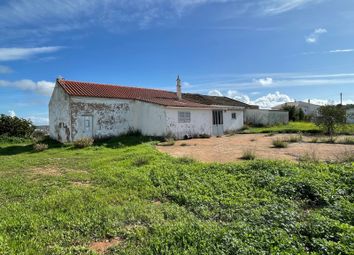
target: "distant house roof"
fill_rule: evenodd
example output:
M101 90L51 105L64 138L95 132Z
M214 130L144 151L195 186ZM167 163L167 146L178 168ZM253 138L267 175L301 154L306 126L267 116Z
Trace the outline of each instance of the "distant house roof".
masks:
M101 84L86 82L71 81L62 79L58 79L57 81L59 85L63 88L65 92L71 96L89 97L110 98L120 99L135 100L166 106L177 107L207 108L209 108L209 105L196 102L184 99L178 100L176 93L162 90L133 87L115 85Z
M197 94L183 93L183 98L189 101L192 101L196 103L207 105L214 105L233 106L242 107L252 109L259 109L259 107L255 105L250 105L243 102L226 97L220 96L212 96Z
M272 109L281 109L285 106L291 106L302 107L309 106L316 107L320 107L320 105L318 105L306 102L300 101L296 101L294 102L288 102L272 107Z

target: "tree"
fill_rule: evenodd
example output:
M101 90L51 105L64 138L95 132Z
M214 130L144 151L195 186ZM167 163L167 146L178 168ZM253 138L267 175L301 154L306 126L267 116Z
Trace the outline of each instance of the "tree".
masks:
M285 105L282 108L282 110L290 112L289 113L289 120L292 121L303 121L305 117L305 115L302 109L298 107L295 106Z
M325 132L332 137L338 127L346 123L346 108L341 105L325 105L327 106L323 106L319 107L317 116L315 118L315 124L325 130Z
M24 119L16 117L6 116L8 115L1 114L0 117L0 136L3 135L9 136L24 137L28 137L32 134L35 129L35 128L31 121Z

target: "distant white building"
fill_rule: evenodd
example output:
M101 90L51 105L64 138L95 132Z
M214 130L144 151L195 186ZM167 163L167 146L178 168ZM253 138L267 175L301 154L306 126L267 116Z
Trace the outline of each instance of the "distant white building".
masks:
M289 106L294 106L302 109L305 115L315 115L320 105L312 104L309 100L309 102L296 101L294 102L289 102L273 107L272 109L276 110L280 110L284 108L282 107Z
M354 124L354 105L349 105L345 106L347 107L346 113L347 115L347 123L350 124Z

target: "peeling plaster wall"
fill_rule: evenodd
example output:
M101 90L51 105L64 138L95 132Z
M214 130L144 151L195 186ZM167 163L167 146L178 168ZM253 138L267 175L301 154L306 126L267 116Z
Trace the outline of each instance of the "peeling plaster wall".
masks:
M182 138L186 135L191 136L203 134L212 135L212 111L209 109L193 109L185 108L181 109L173 108L166 108L166 114L167 134L170 134L174 136L178 139ZM178 111L191 112L191 123L178 123Z
M66 142L70 141L71 137L70 120L70 114L69 97L60 86L56 84L51 97L49 104L49 127L50 137L61 142Z
M135 102L131 100L110 99L102 98L72 97L70 101L72 130L72 140L76 140L85 137L102 138L116 136L126 133L132 129L136 129L135 117L136 113ZM85 129L85 117L90 117L92 124L91 126L92 132L88 132Z
M244 126L244 111L242 110L227 110L223 112L224 122L224 132L230 131L234 131L239 130ZM236 113L236 119L232 119L232 113Z

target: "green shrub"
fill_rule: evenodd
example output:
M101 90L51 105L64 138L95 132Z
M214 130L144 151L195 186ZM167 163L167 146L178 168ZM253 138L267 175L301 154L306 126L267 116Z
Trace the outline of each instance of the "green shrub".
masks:
M191 164L196 162L194 159L186 156L182 157L177 158L177 162L179 163L186 164Z
M286 148L288 147L288 143L287 142L280 139L276 139L272 141L273 147L276 148Z
M40 152L48 149L48 145L46 145L48 144L38 143L33 145L33 150L36 152Z
M354 145L354 137L346 137L338 141L336 142L340 144L345 144Z
M254 150L250 149L246 149L248 150L243 151L243 155L242 155L241 159L246 160L254 160L256 159L256 155Z
M292 135L285 140L286 142L291 143L297 143L302 141L303 139L302 135L300 134L298 135Z
M41 130L35 130L31 135L32 140L36 143L44 141L47 137L47 136L46 132L45 132Z
M24 137L28 137L32 134L35 129L35 128L31 121L16 117L6 116L8 115L1 114L0 117L0 136L5 136Z
M87 137L88 138L83 138L79 139L74 142L74 147L77 148L84 148L92 146L94 142L94 139Z
M315 150L310 150L312 151L307 151L301 155L300 155L298 160L301 162L305 162L318 163L320 161L317 154Z
M133 165L137 167L140 167L149 163L149 158L144 157L140 157L138 158L133 161Z

